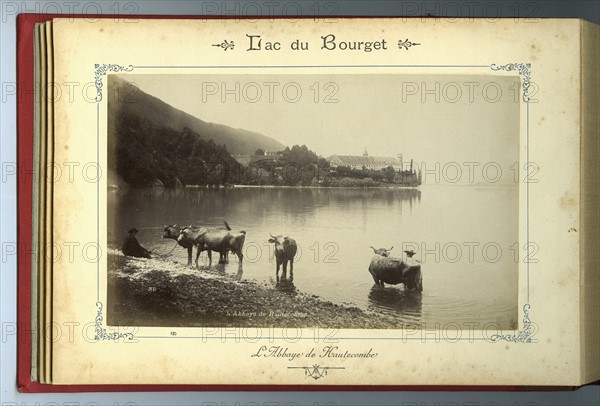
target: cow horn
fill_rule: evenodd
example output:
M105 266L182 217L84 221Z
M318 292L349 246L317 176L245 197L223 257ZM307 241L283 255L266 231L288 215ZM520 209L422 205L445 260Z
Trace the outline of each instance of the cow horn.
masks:
M270 233L271 238L277 238L271 234L273 233Z
M370 246L371 250L372 248L375 253L376 251L376 249L372 246Z
M173 227L178 227L178 224L174 224Z
M395 247L393 245L392 247L387 250L390 251Z

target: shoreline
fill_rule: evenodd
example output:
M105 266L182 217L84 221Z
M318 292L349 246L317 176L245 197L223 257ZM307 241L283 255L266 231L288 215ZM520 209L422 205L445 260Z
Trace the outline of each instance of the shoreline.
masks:
M276 185L252 185L234 184L227 187L238 188L276 188L307 189L397 189L418 190L420 185L418 186L397 186L393 185L385 186L334 186L298 186ZM198 188L202 188L200 185Z
M170 187L158 186L132 187L128 185L120 185L110 184L106 187L110 190L146 189L230 189L234 188L239 189L245 188L260 189L328 189L333 190L337 189L356 190L373 190L377 189L396 190L413 190L418 191L421 185L415 186L388 185L382 186L311 186L313 185L305 186L272 185L246 185L242 184L220 185L215 186L207 185L190 185Z
M230 327L349 328L386 329L400 328L406 324L393 316L369 310L364 310L352 305L337 304L318 296L298 291L289 279L283 280L278 284L245 279L239 271L232 274L231 270L237 271L237 265L229 266L218 265L211 268L191 269L185 264L160 256L149 259L126 257L114 248L108 251L108 279L107 324L113 326L204 327Z

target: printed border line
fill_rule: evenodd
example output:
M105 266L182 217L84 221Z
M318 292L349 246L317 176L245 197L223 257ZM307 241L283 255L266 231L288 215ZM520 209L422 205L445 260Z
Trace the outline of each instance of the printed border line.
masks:
M96 136L97 134L96 147L97 167L100 172L100 152L99 129L99 121L100 103L102 100L103 78L109 72L132 71L133 67L130 65L126 67L114 64L95 64L95 83L97 94L95 99L96 103ZM94 322L95 326L95 335L94 340L98 341L103 340L117 340L121 338L128 340L133 340L133 334L129 333L107 332L106 328L102 326L103 318L103 305L100 299L99 285L100 277L100 261L98 256L97 260L96 281L96 304L97 310ZM96 186L97 197L96 201L97 205L97 214L99 214L100 203L99 199L100 191L100 177L97 175L97 188ZM96 227L97 225L96 240L97 246L100 247L100 232L99 227L101 218L97 215Z
M509 63L501 65L494 64L488 65L309 65L274 65L240 66L219 65L207 66L184 65L180 66L158 65L130 65L126 66L115 64L95 64L96 108L97 161L98 167L100 162L99 137L99 107L102 100L103 78L110 72L130 72L136 69L250 69L276 68L280 69L291 68L406 68L410 67L421 68L489 68L495 71L515 71L523 79L522 88L522 100L525 104L526 116L526 172L529 177L529 161L530 154L529 131L529 111L531 76L531 63ZM533 343L534 326L530 319L529 312L531 308L530 299L530 267L529 259L526 263L527 302L523 305L523 330L516 330L516 334L496 334L487 339L483 338L475 339L459 339L456 341L503 341L525 343ZM95 326L96 335L94 340L117 340L121 338L128 340L134 340L134 333L107 332L106 328L102 326L103 316L103 305L100 299L99 288L100 262L97 261L97 292ZM527 259L530 254L530 242L529 182L526 182L526 243ZM335 340L410 340L406 338L336 337ZM201 339L206 337L152 336L138 336L139 339L176 338ZM97 213L99 213L99 194L100 182L97 181ZM438 338L430 339L426 337L414 338L424 341L440 340ZM97 221L97 243L99 247L99 215ZM211 339L227 339L227 337L216 336ZM266 339L285 339L282 337ZM266 338L261 337L255 339L262 340Z
M98 101L96 104L96 132L97 140L96 144L97 152L96 156L97 158L97 168L100 168L99 163L100 162L99 155L99 105ZM97 276L96 274L97 290L96 301L98 302L100 301L99 296L99 288L100 262L98 258L97 263ZM99 213L99 185L100 183L98 175L97 178L97 186L96 190L97 194L97 213ZM98 247L99 247L99 216L97 216L97 221L96 223L97 227L97 231L96 235Z
M205 65L201 66L191 65L172 66L166 65L159 65L155 66L151 65L136 65L132 67L135 69L250 69L255 68L259 69L266 68L320 68L398 68L416 67L421 68L489 68L491 65L402 65L387 64L383 65L234 65Z
M444 341L450 342L465 341L492 341L491 337L489 338L455 338L451 339L419 337L382 337L378 338L368 337L336 337L331 339L317 340L315 343L321 342L325 344L334 344L338 341L343 340L375 340L398 341L435 341L439 342ZM204 340L219 339L224 341L228 339L231 340L231 337L211 336L188 336L184 337L174 336L135 336L136 339L200 339ZM283 340L293 344L294 341L307 340L315 341L315 337L292 337L259 337L247 337L244 339L250 342L262 340ZM434 330L423 330L432 332ZM243 337L237 340L242 341Z
M530 287L529 283L530 275L530 267L529 262L530 256L529 231L530 233L529 224L529 182L526 182L526 194L527 198L526 213L526 228L527 250L527 255L528 261L526 262L527 284L527 303L530 303ZM529 171L530 169L529 160L529 104L528 102L526 105L526 123L527 121L526 130L526 159L527 167L526 171L527 175L527 179L529 180Z

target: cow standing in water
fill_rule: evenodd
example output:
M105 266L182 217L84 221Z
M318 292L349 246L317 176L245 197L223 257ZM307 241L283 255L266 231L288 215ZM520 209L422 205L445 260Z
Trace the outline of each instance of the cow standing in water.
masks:
M287 277L287 265L289 260L290 266L290 280L293 280L293 263L297 250L297 246L296 241L288 236L283 237L282 235L274 236L270 234L271 238L268 241L275 244L276 273L276 279L279 283L279 271L282 264L283 266L282 280Z
M413 291L422 292L423 288L421 268L421 264L411 258L415 253L411 251L406 251L408 258L407 262L400 258L394 258L389 256L389 252L393 247L389 249L381 248L377 249L371 247L375 253L372 258L368 269L374 280L376 285L384 287L386 283L394 285L402 283L408 291Z
M226 229L212 229L188 227L182 229L177 240L180 242L190 242L197 247L197 251L195 263L197 268L200 254L204 250L208 251L209 263L210 267L212 264L212 251L220 252L220 261L226 262L227 254L230 251L237 255L239 260L239 269L242 269L243 254L242 251L245 240L246 232L242 231L236 232L232 231L227 222L224 222Z
M193 245L192 241L178 240L182 228L178 226L178 223L173 225L164 225L164 228L162 238L169 238L177 241L177 244L188 250L188 266L192 266L192 251Z
M197 227L193 226L183 227L178 226L178 224L173 225L164 225L163 233L162 238L169 238L177 241L178 245L179 245L186 249L188 253L188 261L187 265L191 267L192 265L192 252L193 248L196 244L193 238L180 238L181 232L184 228L198 234L202 230L210 230L204 227ZM222 255L219 262L226 261L226 255ZM230 229L225 221L226 226L226 230L230 230ZM198 259L196 258L196 264ZM190 234L188 233L186 236Z

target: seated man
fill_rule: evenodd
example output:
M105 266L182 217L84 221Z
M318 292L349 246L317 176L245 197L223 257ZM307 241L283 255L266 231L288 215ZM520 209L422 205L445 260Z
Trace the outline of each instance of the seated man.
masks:
M134 235L139 231L134 227L129 230L128 233L129 235L126 237L122 246L122 251L124 255L128 256L137 257L150 258L150 252L141 246Z

